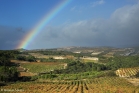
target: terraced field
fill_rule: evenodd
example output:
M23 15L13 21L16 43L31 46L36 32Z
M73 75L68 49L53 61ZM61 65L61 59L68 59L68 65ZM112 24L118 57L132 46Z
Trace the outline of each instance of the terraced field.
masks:
M116 75L118 75L120 77L130 77L135 76L138 72L139 74L139 67L134 67L130 68L121 68L117 70L116 71Z

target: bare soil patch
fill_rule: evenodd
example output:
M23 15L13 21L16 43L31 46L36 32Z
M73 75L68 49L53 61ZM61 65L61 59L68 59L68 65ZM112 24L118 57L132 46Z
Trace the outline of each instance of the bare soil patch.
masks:
M128 78L130 79L126 79L135 86L139 86L139 79L137 78Z
M29 63L31 62L25 61L15 60L11 60L11 62L16 63Z
M25 76L32 76L36 75L36 73L26 72L20 72L20 77Z

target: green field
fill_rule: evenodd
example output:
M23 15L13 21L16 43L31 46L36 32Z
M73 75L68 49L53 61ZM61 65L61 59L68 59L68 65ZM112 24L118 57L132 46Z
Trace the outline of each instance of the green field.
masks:
M52 62L50 63L22 63L21 66L27 69L28 69L29 72L35 73L48 72L53 71L51 70L62 69L64 68L64 65L60 63L56 63Z

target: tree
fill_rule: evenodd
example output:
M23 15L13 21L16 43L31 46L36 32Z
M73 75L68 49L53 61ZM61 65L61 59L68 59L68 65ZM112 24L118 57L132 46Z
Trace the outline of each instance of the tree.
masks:
M36 58L35 57L30 55L29 57L28 55L27 59L26 57L27 61L32 62L36 62Z
M18 74L16 67L12 66L13 67L10 67L6 66L8 67L1 66L0 69L0 74L1 72L0 77L0 81L8 82L9 81L14 81L18 80L18 76L19 72Z
M24 56L20 56L20 55L16 57L16 59L24 61L26 61L26 57Z
M0 58L0 66L7 66L11 64L9 59L3 56L1 57Z

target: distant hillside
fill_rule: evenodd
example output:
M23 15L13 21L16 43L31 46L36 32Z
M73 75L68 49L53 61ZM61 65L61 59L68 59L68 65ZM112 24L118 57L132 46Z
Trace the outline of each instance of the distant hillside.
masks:
M75 46L72 46L68 47L59 48L45 49L39 49L27 50L22 48L20 49L15 49L21 52L26 51L31 51L29 52L38 51L66 51L76 53L91 53L96 54L103 53L104 56L109 57L107 56L112 57L114 55L128 56L131 55L139 55L139 47L132 47L122 48L108 47L81 47Z
M58 48L56 49L60 51L65 51L78 52L78 51L83 52L91 52L95 51L95 52L109 50L114 49L111 47L76 47L72 46L72 47Z
M14 49L21 52L26 51L28 51L26 49L22 48L18 49Z

